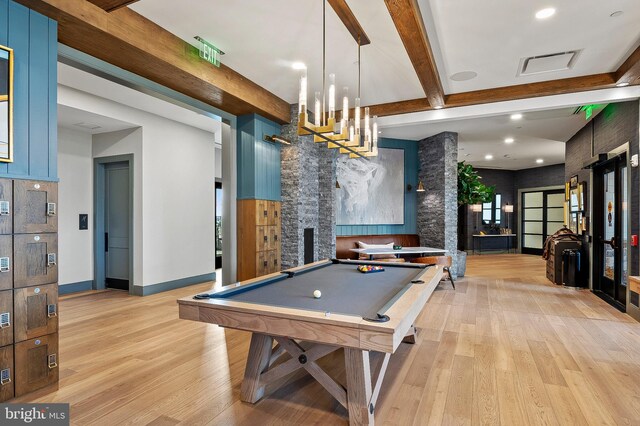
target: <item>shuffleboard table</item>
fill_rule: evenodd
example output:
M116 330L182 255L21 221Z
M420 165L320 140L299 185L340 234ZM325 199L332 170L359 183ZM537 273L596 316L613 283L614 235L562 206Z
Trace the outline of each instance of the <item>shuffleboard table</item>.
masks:
M180 318L215 324L224 327L253 332L241 392L241 400L254 403L264 397L266 386L302 368L310 374L348 411L350 425L374 424L375 405L390 357L403 341L416 342L414 322L424 307L442 277L442 267L405 263L387 263L360 261L326 260L224 287L219 291L178 299ZM315 361L344 347L346 378L346 389L322 369ZM385 268L382 272L362 273L357 270L358 265L380 265ZM321 298L314 298L314 290L321 290ZM370 363L373 358L379 359L377 363Z

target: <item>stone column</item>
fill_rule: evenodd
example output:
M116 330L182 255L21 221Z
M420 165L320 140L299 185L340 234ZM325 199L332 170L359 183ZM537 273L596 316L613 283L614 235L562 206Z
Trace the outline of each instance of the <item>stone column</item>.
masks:
M319 200L318 223L318 232L316 233L318 241L318 260L335 258L336 246L336 179L336 161L338 154L338 149L326 149L326 144L316 144L319 156L318 167L318 190Z
M282 205L281 209L282 231L282 269L298 266L304 264L304 228L314 228L314 260L335 257L335 190L336 172L335 161L338 151L327 149L325 143L313 143L313 136L297 136L298 107L295 103L291 108L291 123L283 126L281 130L282 136L291 141L291 145L283 145L281 151L281 187Z
M419 141L418 151L419 159L419 179L423 182L426 191L418 195L417 229L422 246L444 248L452 258L453 264L451 269L452 275L457 276L457 221L458 217L457 190L457 164L458 134L451 132L444 132Z

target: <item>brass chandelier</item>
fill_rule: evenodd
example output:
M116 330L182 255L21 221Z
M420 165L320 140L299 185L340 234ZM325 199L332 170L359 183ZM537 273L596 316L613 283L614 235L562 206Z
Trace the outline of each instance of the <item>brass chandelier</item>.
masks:
M335 74L329 74L328 109L326 102L325 80L326 72L326 0L323 0L323 58L322 81L322 92L316 91L314 99L314 123L309 122L307 111L307 71L305 67L301 71L299 93L299 110L298 135L314 135L314 142L320 143L327 142L327 148L338 148L342 154L349 154L350 158L362 158L378 156L378 141L377 116L370 118L368 106L364 108L364 123L361 122L360 91L361 61L360 52L361 44L358 36L358 93L355 99L354 118L349 118L349 105L348 88L344 87L341 119L336 121L336 93Z

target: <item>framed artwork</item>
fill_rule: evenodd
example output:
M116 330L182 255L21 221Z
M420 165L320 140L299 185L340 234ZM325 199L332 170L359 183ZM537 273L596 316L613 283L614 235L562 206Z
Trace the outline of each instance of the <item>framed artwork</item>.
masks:
M570 178L570 187L572 188L576 188L578 185L578 175L575 175Z
M14 65L13 50L9 48L0 45L0 162L13 162L13 71Z
M377 157L370 157L370 162L358 159L350 159L346 156L339 157L336 162L336 175L341 189L337 189L336 200L336 225L365 225L404 224L404 149L379 148L379 153Z

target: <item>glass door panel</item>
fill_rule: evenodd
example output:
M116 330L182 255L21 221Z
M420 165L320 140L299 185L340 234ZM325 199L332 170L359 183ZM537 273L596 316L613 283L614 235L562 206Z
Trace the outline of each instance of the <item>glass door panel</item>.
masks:
M611 281L615 280L615 213L614 209L615 203L615 171L610 171L604 174L604 202L603 206L604 210L603 221L603 237L601 242L603 245L603 277Z
M627 213L628 203L627 186L628 171L626 165L626 157L622 155L611 160L599 167L594 168L594 215L594 275L593 290L611 304L622 310L626 307L627 278L628 220Z

